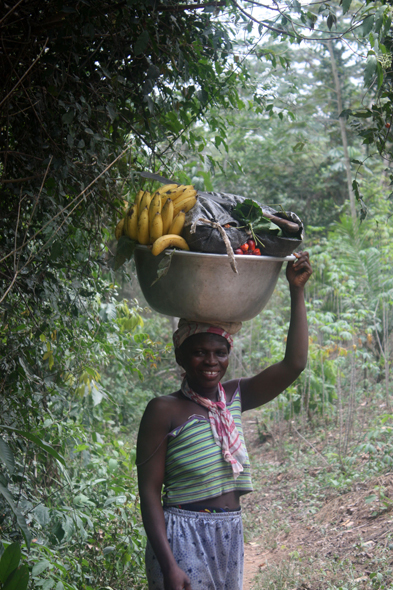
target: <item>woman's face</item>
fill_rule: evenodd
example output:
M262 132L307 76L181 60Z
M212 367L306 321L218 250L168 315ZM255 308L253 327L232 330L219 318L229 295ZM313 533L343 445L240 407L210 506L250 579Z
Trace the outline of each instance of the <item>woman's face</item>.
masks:
M207 333L203 333L190 336L176 352L176 361L185 369L189 385L198 393L203 393L216 392L218 384L224 376L228 367L229 353L229 347L226 339L221 336Z

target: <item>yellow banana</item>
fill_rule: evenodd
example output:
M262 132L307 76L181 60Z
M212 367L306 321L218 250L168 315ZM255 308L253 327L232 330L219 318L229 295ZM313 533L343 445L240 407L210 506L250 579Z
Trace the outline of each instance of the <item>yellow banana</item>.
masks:
M144 194L143 194L138 207L138 217L140 216L145 207L149 208L152 197L150 193L146 191Z
M161 195L162 208L162 210L164 206L168 200L171 200L169 196L165 195Z
M163 223L161 214L158 211L150 222L150 243L152 244L159 238L163 235Z
M176 206L179 201L186 199L192 196L195 196L196 198L197 192L192 186L190 187L186 187L186 188L181 195L174 199L174 205Z
M117 224L115 230L115 237L118 241L123 234L124 226L125 219L123 217Z
M156 213L161 213L162 204L161 197L159 194L155 193L155 194L152 199L149 206L149 222L151 223L152 221L155 217Z
M136 196L134 202L137 206L138 213L139 213L139 209L141 200L143 196L147 191L140 190Z
M184 211L186 213L192 209L195 205L197 201L196 197L195 196L191 196L186 199L182 200L178 203L174 203L174 215L177 215L180 211Z
M128 210L126 214L125 221L125 229L124 233L133 240L138 240L138 231L137 227L138 221L138 206L134 203Z
M174 200L179 197L182 196L187 187L183 185L180 185L176 187L176 188L162 192L161 195L162 197L167 196Z
M163 235L169 233L169 229L171 226L173 219L173 212L174 208L172 200L169 197L163 206L161 214L162 215L163 227ZM179 233L177 232L170 232L173 233Z
M173 234L180 235L182 231L185 221L185 211L181 211L174 217L173 222L172 222L168 231L168 234Z
M155 241L152 247L152 254L156 256L160 254L164 250L170 247L174 247L179 248L185 250L190 250L185 240L181 236L172 234L168 234L162 236Z
M141 212L138 221L137 231L138 239L138 243L145 245L149 244L149 218L148 207L146 206Z
M176 184L167 184L162 186L154 192L156 193L155 194L159 193L158 194L162 195L167 192L171 190L175 189L180 185Z

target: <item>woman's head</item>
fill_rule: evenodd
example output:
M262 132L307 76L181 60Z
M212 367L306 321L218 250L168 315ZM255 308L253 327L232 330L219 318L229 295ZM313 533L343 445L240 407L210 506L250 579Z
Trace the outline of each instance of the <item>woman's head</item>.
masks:
M201 390L214 388L223 377L227 369L229 354L233 346L232 334L236 333L241 328L241 323L211 324L196 322L180 319L178 328L173 336L177 363L185 369L190 386Z
M228 367L230 348L228 340L219 335L205 332L192 335L183 342L180 347L175 349L176 359L179 365L185 370L189 384L194 390L203 393L204 390L215 389L224 376Z

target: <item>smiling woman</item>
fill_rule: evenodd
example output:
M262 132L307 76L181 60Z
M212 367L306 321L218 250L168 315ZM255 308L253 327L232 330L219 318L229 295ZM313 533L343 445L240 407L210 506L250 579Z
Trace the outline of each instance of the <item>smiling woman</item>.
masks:
M294 381L306 366L308 343L307 321L304 300L304 286L312 272L307 253L298 253L295 262L288 263L287 274L291 296L291 318L285 355L282 361L267 368L253 377L221 383L226 372L233 343L232 335L239 330L239 325L210 325L181 320L173 338L177 363L186 370L181 389L169 395L156 398L149 402L141 422L137 448L138 473L142 515L148 539L146 554L146 570L150 590L241 590L243 571L243 538L240 503L240 496L252 491L250 467L242 432L241 413L264 404L273 399Z

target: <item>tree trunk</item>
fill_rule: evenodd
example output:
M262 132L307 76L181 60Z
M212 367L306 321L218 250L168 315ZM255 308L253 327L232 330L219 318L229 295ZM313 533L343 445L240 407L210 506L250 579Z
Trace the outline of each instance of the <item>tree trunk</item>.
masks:
M344 118L339 116L339 122L340 126L342 142L344 154L344 160L346 171L348 190L352 220L355 222L357 218L356 211L355 197L352 188L352 180L350 162L348 151L348 145L346 127ZM336 62L333 50L333 46L331 41L328 41L327 44L329 51L333 77L337 97L338 111L339 115L343 110L340 82L338 75Z

